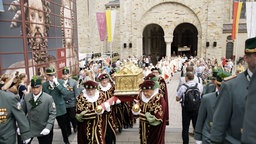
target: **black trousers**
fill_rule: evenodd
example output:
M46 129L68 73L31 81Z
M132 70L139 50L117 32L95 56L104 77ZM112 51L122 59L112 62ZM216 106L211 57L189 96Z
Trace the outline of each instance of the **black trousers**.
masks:
M65 143L69 143L68 137L68 133L67 126L66 126L68 122L67 112L66 114L59 116L56 117L56 119L61 130L62 135L63 139L63 140Z
M74 131L76 131L77 127L77 124L75 116L76 114L76 107L70 107L72 108L67 108L66 107L68 120L67 127L68 134L71 134L71 127L70 123L71 123Z
M185 107L182 107L182 134L183 144L189 144L189 129L191 119L192 121L193 128L195 128L198 114L198 111L188 111L183 108Z
M107 125L106 138L105 137L106 143L107 144L115 144L116 143L116 139L115 135L112 130L110 126L109 125L108 123Z

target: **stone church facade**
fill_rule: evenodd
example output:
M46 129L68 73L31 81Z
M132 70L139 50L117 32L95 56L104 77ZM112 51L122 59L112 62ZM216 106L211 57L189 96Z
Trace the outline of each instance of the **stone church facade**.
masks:
M139 56L146 55L150 55L154 57L159 56L168 56L182 54L208 58L213 57L219 58L224 57L231 58L234 56L242 57L244 53L244 42L247 37L245 18L240 20L239 28L239 32L237 36L237 40L234 42L230 39L232 27L232 14L233 0L179 0L117 0L113 1L105 0L86 0L77 0L78 38L79 52L83 53L100 52L105 52L109 51L118 52L122 58L126 58L131 55ZM107 41L100 41L96 18L96 12L103 12L107 9L116 9L117 13L116 20L114 38L112 43L108 43Z

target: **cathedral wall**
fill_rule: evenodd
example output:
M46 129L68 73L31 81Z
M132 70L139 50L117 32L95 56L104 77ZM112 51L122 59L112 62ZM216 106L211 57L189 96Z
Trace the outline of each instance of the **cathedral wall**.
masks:
M120 7L111 9L117 9L117 18L114 39L112 45L112 51L120 53L122 59L130 55L141 56L142 54L142 37L144 28L150 24L158 24L163 28L166 42L172 42L174 29L180 24L185 23L191 23L198 29L198 56L203 57L209 57L213 56L219 58L225 56L226 40L227 36L231 33L223 33L223 24L232 23L232 18L230 13L231 3L230 1L217 0L213 1L205 0L197 1L175 0L120 0ZM100 52L103 46L104 51L109 51L110 47L110 43L106 42L102 42L99 40L99 36L97 28L96 15L95 13L99 11L104 12L105 10L105 4L109 2L106 0L101 1L90 1L89 12L90 13L87 22L87 29L88 33L86 33L88 40L83 40L79 38L79 44L81 44L81 51L85 52L89 52L92 50ZM246 34L239 34L239 39L237 46L244 48L244 41L246 38ZM83 23L77 27L84 29ZM244 51L239 51L238 56L242 55ZM206 42L210 43L210 47L206 47ZM213 47L213 42L217 42L217 46ZM128 47L129 42L132 44L132 48ZM124 43L127 44L127 48L123 48ZM78 10L82 5L78 4Z

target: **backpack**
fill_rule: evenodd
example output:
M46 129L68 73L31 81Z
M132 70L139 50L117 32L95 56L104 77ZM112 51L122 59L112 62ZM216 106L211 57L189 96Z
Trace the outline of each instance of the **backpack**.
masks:
M183 99L183 107L186 109L184 110L191 111L198 111L200 105L201 99L201 95L199 90L197 86L198 84L197 82L195 86L193 86L189 87L188 85L184 84L182 85L186 86L187 89L184 94Z

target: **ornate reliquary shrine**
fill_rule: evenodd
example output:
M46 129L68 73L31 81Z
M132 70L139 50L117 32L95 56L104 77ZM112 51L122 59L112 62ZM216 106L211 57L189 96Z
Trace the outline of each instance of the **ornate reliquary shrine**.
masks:
M143 78L142 69L131 63L127 63L116 73L115 74L115 95L121 95L134 94L138 94L139 90L139 85L143 82Z

